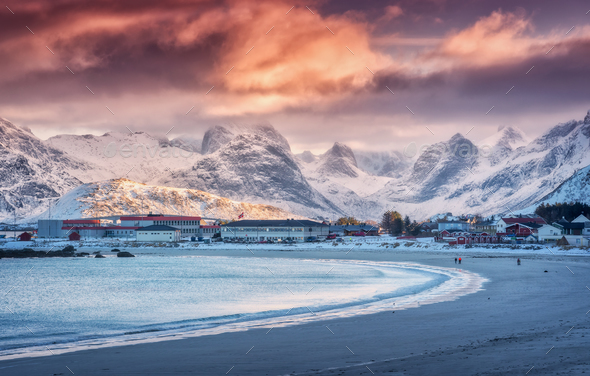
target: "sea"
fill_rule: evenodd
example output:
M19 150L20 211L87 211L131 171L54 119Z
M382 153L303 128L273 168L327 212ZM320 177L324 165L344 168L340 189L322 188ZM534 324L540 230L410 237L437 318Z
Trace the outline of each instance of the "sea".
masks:
M265 320L274 320L275 324L287 319L292 324L326 318L330 312L353 312L357 308L385 302L393 308L396 299L415 295L449 282L453 275L414 266L366 262L253 257L179 256L141 255L134 258L109 257L102 259L81 257L41 259L0 259L0 357L41 351L74 349L78 346L125 343L173 334L216 330L220 334L226 328L247 327Z

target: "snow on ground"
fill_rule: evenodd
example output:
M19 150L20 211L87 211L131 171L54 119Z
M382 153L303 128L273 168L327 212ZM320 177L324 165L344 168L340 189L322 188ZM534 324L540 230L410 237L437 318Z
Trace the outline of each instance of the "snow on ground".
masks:
M155 242L138 242L121 238L97 239L89 239L78 241L70 241L63 239L38 239L28 242L22 242L6 241L0 244L0 249L21 249L26 248L59 250L68 245L72 245L79 251L98 250L109 252L112 248L126 249L131 248L138 252L150 249L164 249L172 255L186 254L185 251L196 250L227 250L278 251L299 251L354 252L396 252L417 251L429 253L447 253L456 255L475 254L485 253L489 255L498 254L540 255L579 256L590 256L590 248L562 247L538 244L484 244L477 246L450 246L445 243L434 242L432 238L423 238L411 240L385 236L384 237L344 238L342 242L328 242L288 244L228 243L219 242L208 244L201 242L184 241L179 243Z

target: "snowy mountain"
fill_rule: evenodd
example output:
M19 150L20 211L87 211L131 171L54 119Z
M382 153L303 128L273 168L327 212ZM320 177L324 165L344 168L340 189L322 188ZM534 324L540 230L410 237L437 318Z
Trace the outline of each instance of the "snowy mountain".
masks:
M359 176L360 171L357 164L353 151L347 146L338 142L336 142L327 152L320 157L319 164L316 170L316 172L325 176L344 177L355 178Z
M210 152L203 141L203 152L209 152L190 168L177 171L159 181L161 185L199 189L233 199L250 202L271 204L288 211L311 217L320 217L330 213L341 213L340 209L311 186L303 175L287 142L270 124L241 129L234 138L220 146L217 150ZM214 128L213 133L209 139L209 145L221 145L219 138L224 139L230 134L236 134L235 130L225 132L219 126ZM218 141L212 142L214 138Z
M312 153L308 150L304 151L304 152L294 155L302 161L306 163L311 163L316 161L318 157Z
M365 219L369 219L377 217L376 213L380 212L381 206L378 202L365 198L381 188L392 179L373 175L364 171L357 166L355 154L347 145L336 142L328 151L309 162L301 164L302 171L308 182L319 192L338 207L346 215ZM335 211L328 217L333 219L339 216Z
M393 209L417 219L425 219L438 213L490 215L528 210L541 202L578 201L590 202L587 185L590 162L590 111L585 120L558 124L531 142L516 127L500 127L497 133L476 145L461 134L455 134L448 140L431 145L413 161L399 152L372 152L354 151L344 144L336 143L323 154L315 155L308 151L294 156L287 140L270 124L214 126L201 139L186 135L171 140L142 133L124 133L110 132L100 136L59 135L42 142L29 131L18 127L5 120L0 121L0 217L11 218L15 207L21 216L37 215L46 210L49 204L81 184L112 179L125 178L152 185L149 192L160 192L151 204L155 211L185 209L167 203L167 189L185 189L198 190L239 202L273 205L286 212L314 218L334 218L345 214L365 219L378 219L383 211ZM138 196L132 195L116 197L117 206L136 211ZM71 194L92 197L86 191L92 184ZM59 203L70 202L77 211L81 201L66 200ZM133 192L140 188L123 185ZM100 210L97 206L79 210Z
M496 134L483 140L480 144L481 153L485 156L488 152L490 155L490 164L495 165L503 161L511 155L512 155L515 150L520 147L525 147L530 141L522 131L516 127L510 127L500 126Z
M174 188L146 185L126 179L116 179L80 185L63 196L51 208L51 212L47 211L41 214L36 218L60 218L103 217L127 214L155 213L181 215L189 215L227 219L235 219L242 213L249 219L268 218L273 219L304 218L269 205L256 205L231 200L198 190Z
M395 178L399 178L412 164L411 160L398 151L388 152L378 152L358 151L354 151L358 167L363 170L377 176L383 176Z
M116 132L108 132L101 136L87 135L60 135L52 137L42 143L48 146L61 150L66 155L82 160L93 167L87 176L79 177L83 182L89 182L122 177L128 177L142 182L149 183L156 181L164 174L176 169L190 167L200 157L200 153L194 152L187 141L181 143L178 138L170 142L167 138L155 137L143 132L128 133Z
M544 204L553 204L567 202L582 202L587 204L590 203L590 165L577 172L571 177L561 184L553 191L534 204L524 209L519 210L519 212L526 213L534 212L537 206Z
M521 146L527 141L517 139L520 132L516 132L517 138L516 143L506 143L506 135L516 131L512 129L503 129L492 149L492 154L484 153L470 141L458 134L452 137L449 141L431 146L415 163L409 176L392 182L369 198L375 201L389 203L384 206L394 205L400 211L419 218L442 212L471 213L486 215L498 213L508 213L534 205L560 187L560 185L590 163L590 112L583 121L570 121L556 126L528 144ZM493 151L498 151L500 155L494 156Z
M75 159L56 149L48 146L32 134L30 130L21 128L0 117L0 221L11 221L15 213L17 217L21 218L26 215L43 211L48 198L57 198L80 184L79 176L85 176L92 171L92 167L79 160Z

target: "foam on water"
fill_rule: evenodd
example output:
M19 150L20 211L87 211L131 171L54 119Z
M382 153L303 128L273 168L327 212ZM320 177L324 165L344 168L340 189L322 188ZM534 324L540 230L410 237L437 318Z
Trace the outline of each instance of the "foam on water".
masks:
M341 317L374 313L392 309L399 310L454 299L480 289L485 279L475 274L460 270L405 263L358 261L193 256L173 257L142 256L132 259L111 258L103 259L80 258L70 259L13 259L0 261L0 285L5 293L3 301L5 308L0 316L0 358L49 355L48 347L55 354L92 348L176 339L258 328L273 328Z

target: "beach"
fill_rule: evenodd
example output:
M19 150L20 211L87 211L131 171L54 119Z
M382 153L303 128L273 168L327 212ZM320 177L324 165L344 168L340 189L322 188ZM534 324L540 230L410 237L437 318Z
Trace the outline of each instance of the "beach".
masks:
M488 375L520 374L543 375L589 373L588 348L590 296L590 261L587 257L525 253L479 252L459 249L457 255L447 252L405 250L400 248L395 250L379 248L338 252L312 248L291 250L254 248L254 253L242 248L190 250L190 255L318 259L362 260L374 262L409 262L437 267L460 268L487 279L482 290L453 300L400 310L392 306L391 311L324 320L283 327L254 329L188 338L78 351L55 355L48 350L47 356L0 360L1 375L225 375L369 375L374 374L409 375ZM138 252L166 254L166 249L134 250ZM462 265L454 264L454 257L462 257ZM520 257L523 265L517 266L516 259ZM185 252L173 250L174 255Z

